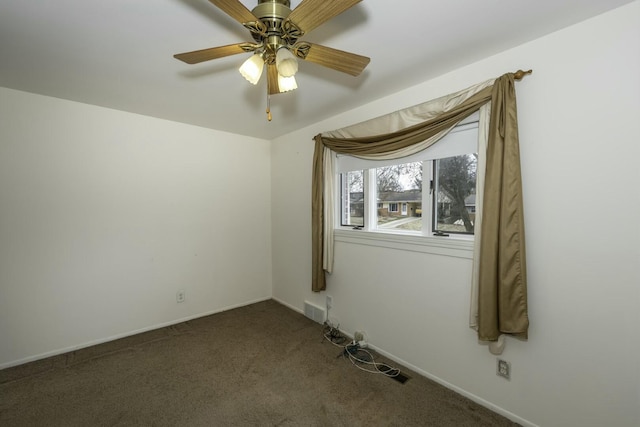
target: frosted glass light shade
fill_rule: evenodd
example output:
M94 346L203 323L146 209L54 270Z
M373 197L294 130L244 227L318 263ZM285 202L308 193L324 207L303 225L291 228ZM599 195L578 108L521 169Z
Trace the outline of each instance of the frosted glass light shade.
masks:
M255 54L245 61L239 69L239 71L244 78L254 85L256 85L260 78L263 71L264 65L264 60L260 54Z
M294 55L286 48L279 48L276 54L276 66L279 74L284 77L291 77L295 75L298 70L298 64L296 59Z
M278 75L278 82L279 92L281 93L291 91L297 89L297 83L294 76L287 77L281 76L283 75Z

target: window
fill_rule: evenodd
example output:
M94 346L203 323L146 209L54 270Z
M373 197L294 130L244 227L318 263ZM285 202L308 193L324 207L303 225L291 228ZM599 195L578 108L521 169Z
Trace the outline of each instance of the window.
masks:
M399 229L416 231L421 229L421 222L417 212L422 207L422 192L421 188L422 172L422 162L411 162L413 163L397 164L381 167L375 169L375 183L377 200L383 204L383 208L377 210L376 222L379 229ZM409 205L412 205L411 216L407 218L409 211ZM384 209L385 204L388 209Z
M342 190L341 205L341 225L346 226L364 226L364 215L363 170L351 171L341 174L341 186Z
M475 218L475 201L477 158L476 152L463 155L433 160L432 165L434 173L433 186L433 203L432 228L434 232L445 233L454 233L473 234Z
M400 159L379 161L358 159L350 156L338 156L338 164L341 186L339 205L342 213L341 225L362 227L366 230L391 233L448 236L474 234L478 131L477 116L454 128L446 137L422 152Z

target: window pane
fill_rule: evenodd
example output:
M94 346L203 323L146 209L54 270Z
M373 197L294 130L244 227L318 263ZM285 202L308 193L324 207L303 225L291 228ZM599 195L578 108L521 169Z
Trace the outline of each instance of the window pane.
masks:
M341 225L364 226L364 190L363 171L349 171L341 174Z
M434 197L434 230L449 233L458 233L473 234L475 218L475 201L477 158L476 153L434 160L435 174Z
M422 162L417 162L376 168L377 202L377 228L382 229L397 229L418 231L422 229L421 213L422 209Z

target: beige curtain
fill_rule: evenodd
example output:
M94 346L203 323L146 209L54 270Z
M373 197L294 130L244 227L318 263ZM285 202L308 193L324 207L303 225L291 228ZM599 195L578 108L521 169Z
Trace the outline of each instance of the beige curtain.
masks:
M480 253L478 300L478 338L484 341L496 341L501 333L516 335L526 340L529 326L527 301L525 239L521 175L516 104L515 99L515 83L513 77L507 78L502 77L494 86L492 98L483 202L484 207Z
M470 303L469 326L473 329L478 330L478 291L480 272L480 259L479 255L481 246L482 233L483 197L485 181L486 161L488 139L489 135L491 101L481 106L479 111L478 134L478 153L476 177L476 209L474 225L474 248L471 284Z
M384 134L348 138L322 134L316 135L312 183L312 291L320 291L326 289L325 271L331 271L331 263L325 260L332 248L324 242L325 232L332 233L333 223L327 221L324 214L326 190L325 160L332 161L328 151L357 156L383 156L387 154L397 157L416 144L433 144L459 122L491 101L491 111L487 149L487 162L485 180L483 221L481 225L482 236L478 280L478 339L489 341L497 340L501 332L526 337L528 328L523 218L514 80L514 74L508 73L497 79L488 87L476 86L476 91L462 91L466 96L453 97L456 101L428 120Z

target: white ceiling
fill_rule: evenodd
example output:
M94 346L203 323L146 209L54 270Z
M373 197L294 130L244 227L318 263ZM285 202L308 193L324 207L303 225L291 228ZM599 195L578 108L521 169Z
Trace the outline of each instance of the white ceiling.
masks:
M297 91L271 97L273 122L266 121L266 89L265 76L256 87L245 81L236 70L249 54L236 55L190 66L173 58L172 54L252 40L247 30L207 0L0 0L0 86L261 138L271 139L390 94L627 3L634 0L395 0L365 0L306 35L301 39L371 57L371 62L360 76L354 77L301 60ZM257 4L257 0L241 0L250 10ZM291 0L292 10L301 0Z

